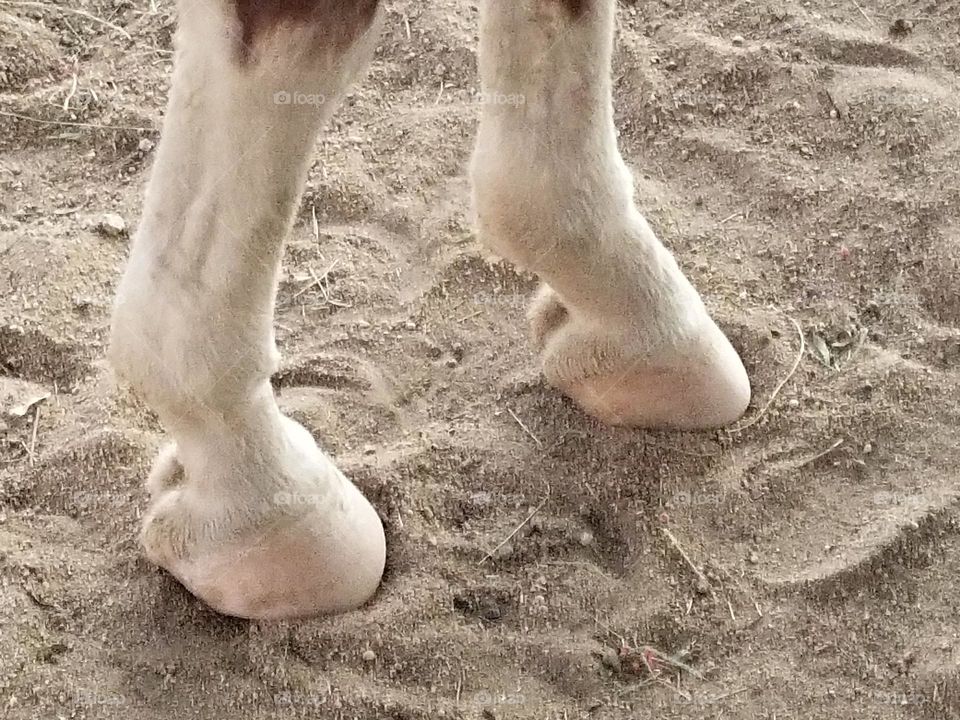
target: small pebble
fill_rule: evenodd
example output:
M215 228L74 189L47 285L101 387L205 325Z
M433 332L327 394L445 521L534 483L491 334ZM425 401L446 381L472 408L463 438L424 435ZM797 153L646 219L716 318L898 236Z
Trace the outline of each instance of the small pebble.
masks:
M741 35L736 35L731 39L732 45L739 47L744 45L745 41L744 37Z
M914 28L914 24L911 20L897 19L891 25L889 29L890 34L895 37L903 37L911 33Z
M478 491L469 495L469 503L477 509L482 511L490 508L494 501L493 495L491 493L484 491Z
M755 565L760 562L760 558L758 554L754 551L749 554L748 560L750 563Z
M606 647L602 650L601 661L604 666L615 672L619 672L621 669L621 662L619 654L616 650L610 647Z
M581 532L578 539L580 544L585 547L590 545L594 542L594 537L593 533L588 530L584 530L586 531Z
M497 605L490 603L481 608L480 612L480 616L485 620L492 622L500 620L502 616L502 611Z
M377 657L376 653L372 649L368 649L363 653L362 658L365 663L372 663L376 661Z
M127 230L125 222L121 216L115 213L106 213L101 218L97 224L97 229L102 235L113 238L117 238L123 236Z

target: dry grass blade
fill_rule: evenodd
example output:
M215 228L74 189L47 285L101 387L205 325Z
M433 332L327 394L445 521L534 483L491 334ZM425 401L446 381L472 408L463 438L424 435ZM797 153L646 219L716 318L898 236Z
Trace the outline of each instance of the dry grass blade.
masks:
M535 436L532 432L520 418L516 414L511 408L507 408L508 412L521 429L532 439L539 448L543 449L543 444L541 440Z
M28 453L29 455L29 463L32 467L35 463L36 454L35 455L38 432L39 422L41 411L41 405L36 403L35 408L34 421L32 431L31 440Z
M693 667L683 662L674 656L669 655L651 646L645 646L641 651L645 661L649 667L649 658L652 657L659 663L672 668L680 670L698 679L703 680L704 676Z
M712 585L702 571L696 566L670 530L666 528L662 528L662 532L681 557L694 573L703 586L709 588L712 596L716 599L716 595Z
M122 35L127 39L132 40L132 36L122 28L115 24L81 9L73 8L47 3L28 0L0 0L0 5L4 5L12 7L25 7L64 13L70 14L81 17L106 27Z
M843 444L843 438L837 440L827 448L799 462L795 467L798 469L807 466L828 455L838 448Z
M794 325L797 331L799 342L799 348L797 356L791 368L785 377L780 381L767 401L755 417L743 424L730 428L727 432L731 434L739 433L751 427L759 422L768 412L783 389L797 371L802 361L806 348L806 341L804 335L803 330L798 321L792 318L789 318Z
M535 507L519 525L491 551L486 554L478 563L479 566L491 559L498 551L518 534L546 504L550 500L551 488L548 486L546 495L539 505Z
M0 111L0 116L5 116L14 118L43 125L57 126L76 127L115 131L118 130L125 130L156 133L159 132L157 129L138 126L118 125L111 125L70 121L62 121L46 120L8 111Z
M851 0L852 3L864 18L873 25L877 25L876 21L868 15L861 5L855 0Z

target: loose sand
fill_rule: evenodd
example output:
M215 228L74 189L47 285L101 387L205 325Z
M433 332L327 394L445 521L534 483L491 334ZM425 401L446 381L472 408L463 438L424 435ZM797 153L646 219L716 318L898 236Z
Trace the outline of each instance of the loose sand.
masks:
M104 213L117 212L133 228L169 81L173 9L165 0L83 0L73 5L122 29L37 4L0 2L0 649L0 713L13 719L440 718L940 719L960 717L960 293L960 3L953 0L655 1L621 5L615 76L621 147L636 173L639 203L741 350L755 383L754 419L799 358L798 322L807 345L798 368L759 421L742 431L687 434L617 430L598 426L543 384L525 336L524 307L535 280L486 255L471 232L465 167L476 125L476 5L462 0L394 1L374 65L316 148L309 184L287 251L276 319L284 366L276 379L282 406L310 429L380 509L390 537L389 567L382 590L370 607L340 618L262 625L215 616L141 558L134 538L145 500L141 482L163 436L151 413L115 387L102 358L112 295L128 242L97 229ZM539 507L533 518L490 560L480 561Z

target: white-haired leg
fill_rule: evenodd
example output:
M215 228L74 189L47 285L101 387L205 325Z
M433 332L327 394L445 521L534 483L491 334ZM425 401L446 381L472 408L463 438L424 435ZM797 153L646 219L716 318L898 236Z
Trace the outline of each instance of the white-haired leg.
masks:
M256 3L251 0L185 0L180 3L180 26L171 98L139 228L114 306L110 358L119 376L141 393L177 442L161 456L148 481L152 498L141 536L149 559L170 571L193 593L223 613L254 618L275 618L344 610L365 602L378 586L384 564L384 534L376 512L319 448L306 430L279 412L269 381L278 361L271 324L283 241L291 223L317 130L329 118L347 86L367 62L375 35L376 0Z
M616 0L486 0L482 8L480 58L484 105L471 171L480 235L494 251L539 275L545 284L531 308L531 325L547 378L595 416L616 424L693 428L719 426L736 420L745 410L751 397L748 379L737 353L709 316L699 296L634 205L632 176L619 154L613 120L610 73Z

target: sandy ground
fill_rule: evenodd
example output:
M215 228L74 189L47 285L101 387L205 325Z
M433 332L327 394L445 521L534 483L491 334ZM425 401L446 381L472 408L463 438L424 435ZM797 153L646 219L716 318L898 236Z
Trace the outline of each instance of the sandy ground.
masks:
M102 359L110 301L129 240L100 226L108 211L134 227L168 83L173 10L167 0L88 0L73 5L115 26L41 5L0 2L0 714L15 719L426 718L950 719L960 717L960 476L960 182L960 3L953 0L655 1L622 5L615 75L621 145L637 175L638 201L743 352L757 391L744 427L701 435L601 428L544 385L525 337L524 306L535 281L483 253L471 231L465 166L476 125L476 6L460 0L394 1L373 69L320 142L286 260L277 321L284 364L275 382L284 408L309 428L378 506L389 531L390 564L381 593L364 611L308 623L258 624L216 617L140 557L134 538L145 500L141 482L163 435L150 413L115 386ZM532 513L537 513L491 560L480 561Z

